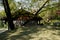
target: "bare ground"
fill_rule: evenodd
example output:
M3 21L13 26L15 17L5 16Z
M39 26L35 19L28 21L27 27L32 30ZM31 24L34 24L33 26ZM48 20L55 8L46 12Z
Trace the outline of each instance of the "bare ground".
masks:
M16 30L12 31L5 31L5 32L0 34L0 40L60 40L60 27L52 26L35 26L37 25L33 26L20 27Z

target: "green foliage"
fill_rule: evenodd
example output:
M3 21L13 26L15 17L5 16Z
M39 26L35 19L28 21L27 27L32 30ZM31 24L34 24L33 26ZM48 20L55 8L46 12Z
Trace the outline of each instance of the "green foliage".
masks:
M2 23L4 22L0 20L0 28L7 28L8 27L8 23L4 24L6 23Z
M24 6L23 4L24 4L24 2L22 2L22 4L19 2L17 3L14 0L8 0L11 11L11 13L12 13L13 17L15 17L15 15L18 16L18 14L23 14L23 15L27 15L31 13L26 11L32 10L34 11L34 9L30 9L35 6L37 8L38 7L39 8L43 4L43 2L45 2L45 0L42 0L43 1L42 3L40 3L41 1L40 0L31 0L31 3L29 4L29 8L26 8L26 9L29 9L29 10L25 11L25 8L23 8L24 10L21 9L21 10L18 9L20 7L20 5L23 5ZM60 15L56 15L56 10L58 10L60 8L60 6L58 5L58 3L49 4L49 2L47 4L41 11L39 12L40 14L38 15L43 18L43 20L48 22L48 20L47 19L52 20L53 19L53 20L56 20L56 19L60 20ZM6 15L4 11L2 11L0 12L0 17L6 16ZM37 5L35 5L35 2ZM32 15L32 12L31 12ZM16 5L16 4L18 4ZM40 5L38 6L38 5ZM36 9L36 10L38 10ZM27 1L28 1L28 0ZM40 1L40 2L39 2ZM39 3L38 2L39 2ZM27 6L26 6L27 7ZM52 19L51 18L52 18Z
M16 4L14 0L8 0L9 5L10 7L11 13L15 12L16 8L17 10Z
M39 1L37 0L32 0L33 3Z
M56 13L57 9L58 11L60 7L58 7L58 3L54 3L50 5L49 4L42 9L39 13L40 13L39 16L40 16L44 19L43 23L45 23L45 24L50 22L51 23L53 22L51 20L60 20L60 15L57 15ZM54 21L54 22L55 22L56 21Z
M2 17L6 17L6 15L5 11L2 10L0 13L0 19Z

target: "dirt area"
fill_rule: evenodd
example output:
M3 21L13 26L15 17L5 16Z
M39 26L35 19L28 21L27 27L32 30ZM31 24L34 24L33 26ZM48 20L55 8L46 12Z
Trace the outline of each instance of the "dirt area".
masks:
M27 27L21 27L14 31L5 31L5 32L0 34L0 40L60 40L60 27L58 28L59 27L47 26L27 26L29 27L25 26Z

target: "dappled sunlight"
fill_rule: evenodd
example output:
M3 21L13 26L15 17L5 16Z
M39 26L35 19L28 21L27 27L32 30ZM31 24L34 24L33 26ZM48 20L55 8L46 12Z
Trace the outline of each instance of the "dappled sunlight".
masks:
M44 26L45 27L41 26L34 26L30 27L32 26L29 27L25 26L26 27L21 27L19 28L15 31L11 31L5 32L1 34L0 39L3 40L6 39L4 40L60 40L60 30L56 30L49 28L48 28ZM4 35L3 36L3 34L4 34ZM4 38L4 39L3 39L3 38Z

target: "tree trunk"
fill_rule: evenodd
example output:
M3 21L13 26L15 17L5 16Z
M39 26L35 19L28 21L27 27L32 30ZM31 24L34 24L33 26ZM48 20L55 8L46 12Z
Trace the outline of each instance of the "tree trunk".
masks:
M11 15L10 8L9 7L8 0L3 0L3 3L6 14L8 22L8 30L14 30L15 28L13 22Z
M41 7L35 14L36 17L39 13L38 12L42 10L42 9L46 4L49 0L47 0Z

